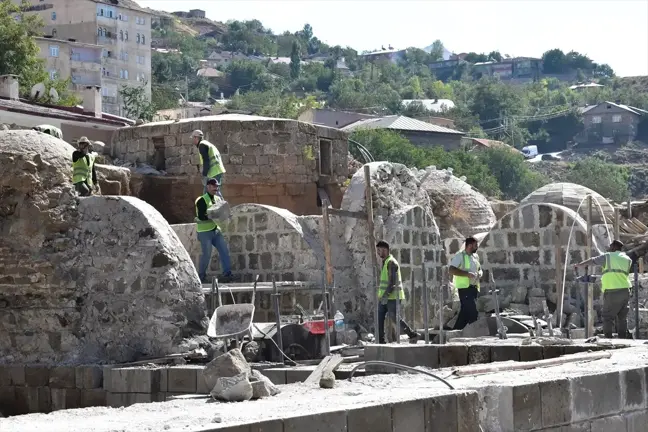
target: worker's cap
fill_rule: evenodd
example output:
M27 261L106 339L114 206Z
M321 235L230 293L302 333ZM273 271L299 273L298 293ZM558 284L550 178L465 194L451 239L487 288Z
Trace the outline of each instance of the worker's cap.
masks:
M219 186L219 184L218 180L214 178L211 178L207 180L206 184L208 185Z
M80 148L81 147L89 146L91 143L87 137L83 136L79 138L77 142Z
M202 138L204 135L202 131L200 130L194 130L192 133L192 137L198 137Z
M618 248L623 248L624 246L623 242L622 242L619 240L615 240L611 242L611 246L616 246Z

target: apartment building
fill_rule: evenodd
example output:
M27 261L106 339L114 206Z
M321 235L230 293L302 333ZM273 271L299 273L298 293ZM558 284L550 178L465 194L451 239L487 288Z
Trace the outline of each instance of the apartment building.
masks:
M116 115L125 115L124 103L119 94L119 90L124 86L144 86L149 99L151 94L151 13L130 0L33 0L28 12L40 15L44 21L44 35L55 39L102 46L100 77L103 111ZM14 0L16 4L21 0Z
M34 38L40 50L40 57L45 60L45 66L51 78L71 79L71 87L77 94L82 94L87 86L102 87L102 59L103 47L99 45L82 43L74 40L65 40L56 38L52 36Z

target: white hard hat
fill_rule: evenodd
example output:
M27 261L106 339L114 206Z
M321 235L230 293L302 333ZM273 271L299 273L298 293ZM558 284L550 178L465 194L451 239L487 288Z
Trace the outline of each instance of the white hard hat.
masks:
M194 130L192 133L192 137L203 137L204 135L202 131L200 130Z

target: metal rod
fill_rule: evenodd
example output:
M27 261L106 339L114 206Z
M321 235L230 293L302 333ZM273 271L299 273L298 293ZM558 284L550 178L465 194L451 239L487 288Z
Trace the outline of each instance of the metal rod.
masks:
M368 228L368 244L371 261L373 281L373 287L371 288L373 292L374 320L374 331L377 339L379 333L378 316L378 307L379 305L377 287L379 286L378 273L378 262L375 247L376 246L373 215L372 196L372 190L371 173L369 165L365 163L364 168L365 190L365 204L367 216Z
M216 301L215 294L215 284L216 278L212 276L211 293L209 305L209 313L210 319L213 314L215 310Z
M557 224L554 231L554 246L555 244L554 256L556 271L555 280L556 278L556 290L558 294L557 305L557 312L556 320L559 330L562 329L562 322L565 292L565 288L562 282L563 271L562 256L562 247L560 243L560 233L561 229ZM551 336L553 336L552 332Z
M414 329L416 329L416 302L415 287L414 270L413 268L410 274L411 284L410 296L411 304L411 324Z
M614 239L619 241L620 237L620 213L618 208L615 208L614 215Z
M222 306L222 301L220 292L220 288L218 282L218 278L214 278L215 292L218 306Z
M377 365L390 366L394 368L416 373L420 373L432 377L448 386L451 389L455 389L449 382L442 378L436 375L426 371L403 365L396 363L385 361L366 361L354 367L350 372L348 380L351 380L358 369L364 369L368 365Z
M627 202L628 210L628 219L632 219L633 215L632 214L632 205L631 198L629 197Z
M281 359L282 363L284 363L283 355L282 354L284 350L283 347L283 342L281 329L280 308L280 295L281 295L276 287L276 283L274 273L272 277L273 289L274 309L276 317L277 337L279 352Z
M395 321L394 326L395 324L396 339L396 343L400 345L400 322L401 304L400 306L401 301L399 297L395 300L396 302L396 314ZM396 294L399 296L400 298L400 294Z
M594 324L593 301L593 283L587 283L586 302L586 311L587 309L586 318L587 316L586 325L586 338L592 337L594 334ZM592 196L591 194L587 196L587 240L586 259L590 259L592 256L592 213L593 209ZM589 268L586 267L586 274L589 274Z
M329 310L328 293L326 281L324 281L322 291L322 300L324 320L325 338L325 355L330 355L330 339L329 316Z
M639 287L640 289L639 282L639 271L638 258L635 262L634 267L634 302L633 300L634 305L635 325L634 338L639 340ZM627 335L619 335L618 334L619 338L627 337Z
M424 298L424 332L425 344L430 344L429 329L429 293L427 288L426 267L424 261L422 264L422 286Z
M445 344L444 333L443 313L444 305L444 287L445 289L443 277L442 275L442 280L437 291L437 298L439 309L438 307L439 337L439 344ZM445 266L443 270L445 272Z

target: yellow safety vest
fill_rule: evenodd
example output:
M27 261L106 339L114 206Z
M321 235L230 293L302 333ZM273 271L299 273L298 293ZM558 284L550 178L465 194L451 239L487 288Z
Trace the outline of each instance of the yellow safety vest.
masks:
M381 271L380 280L380 285L378 291L378 298L381 299L385 292L388 287L389 281L388 263L393 262L398 266L397 275L398 280L396 285L393 290L388 297L389 300L394 300L399 299L404 301L405 297L402 285L402 280L400 268L396 259L390 254L385 260Z
M453 283L456 289L464 289L470 287L470 278L468 277L453 275ZM463 255L462 264L459 268L460 270L467 271L470 269L470 256L464 251L458 253ZM480 269L480 264L477 258L476 260L477 268L477 273ZM477 288L481 287L480 286L479 279L476 283Z
M208 209L212 204L212 199L208 193L205 194L197 198L195 202L196 220L195 218L196 224L196 228L197 232L204 232L211 231L215 229L219 229L219 228L215 221L210 219L205 221L198 219L198 208L197 206L200 199L204 200Z
M73 184L81 182L86 181L88 185L92 186L92 169L95 162L95 157L91 154L87 154L76 161L72 163L73 175L72 180ZM86 161L86 157L88 158L88 162Z
M630 269L632 262L631 258L623 252L611 252L605 254L605 263L602 267L601 289L603 293L608 290L627 289L631 288L632 285L629 277Z
M213 144L203 139L200 143L202 145L206 145L208 149L210 168L206 177L213 178L218 175L226 172L224 167L222 161L220 154L217 148ZM204 165L202 154L199 153L201 165Z

